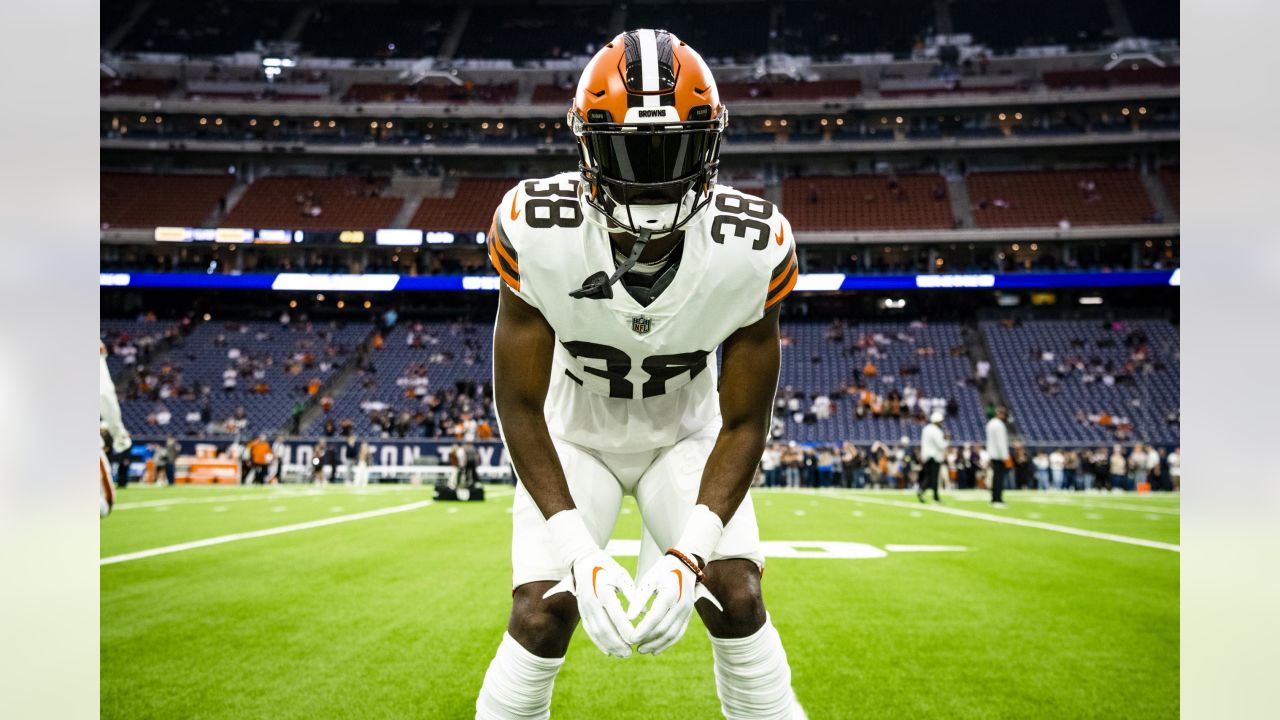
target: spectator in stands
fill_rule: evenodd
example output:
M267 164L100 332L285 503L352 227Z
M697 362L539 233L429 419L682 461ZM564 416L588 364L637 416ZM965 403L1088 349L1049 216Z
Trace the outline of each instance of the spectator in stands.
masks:
M272 460L267 481L268 484L278 484L283 482L284 478L284 466L286 451L286 444L283 436L277 436L271 446L271 454Z
M1080 455L1077 451L1069 449L1064 452L1064 488L1074 491L1079 490L1078 484L1078 480L1081 463Z
M775 487L780 485L781 463L781 452L776 444L771 443L766 446L763 452L761 462L761 469L764 475L764 481L765 487Z
M1042 450L1038 450L1032 460L1035 470L1036 488L1042 491L1049 489L1050 484L1050 460L1048 455Z
M852 488L862 488L865 484L865 457L854 443L846 440L841 447L841 464L842 486Z
M324 468L325 459L328 452L327 440L321 439L312 447L312 456L311 460L312 470L312 479L314 484L321 485L325 483Z
M803 461L803 455L795 441L790 441L782 454L782 462L785 487L790 488L800 488L801 472Z
M176 481L176 462L180 454L180 447L175 438L171 435L166 438L165 443L157 455L157 463L163 470L165 479L163 483L172 486Z
M869 484L876 489L883 487L886 481L889 450L884 443L877 441L870 446L867 455L867 479Z
M1132 480L1133 487L1130 489L1136 489L1140 486L1146 485L1148 481L1149 471L1148 458L1146 448L1143 444L1136 444L1130 454L1129 461L1129 469Z
M1051 484L1052 488L1056 490L1063 489L1065 477L1066 456L1061 449L1055 448L1049 455L1048 459Z
M1149 444L1147 450L1146 461L1148 472L1148 481L1152 490L1157 491L1162 491L1166 489L1165 486L1167 474L1167 468L1164 467L1163 456L1162 451Z
M1128 489L1128 464L1120 445L1115 445L1109 457L1109 476L1111 489Z

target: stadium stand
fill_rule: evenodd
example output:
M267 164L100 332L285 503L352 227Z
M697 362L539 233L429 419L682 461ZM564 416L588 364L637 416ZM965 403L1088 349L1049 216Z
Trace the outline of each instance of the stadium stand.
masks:
M946 195L946 183L942 175L923 175L834 177L811 177L789 178L783 182L783 208L794 230L830 230L853 229L867 230L912 229L948 229L954 226L952 211Z
M953 399L956 414L949 416L944 425L954 442L981 441L985 421L977 389L968 380L974 375L969 358L960 352L965 345L960 323L929 323L884 322L837 324L816 322L783 322L782 369L779 383L781 403L794 394L799 400L801 419L798 423L789 408L786 412L785 438L805 442L837 443L848 439L860 444L876 441L895 443L904 435L916 444L923 421L935 404L941 410ZM827 420L810 411L819 394L828 396L833 408ZM900 400L900 418L892 414L895 394ZM864 404L864 413L856 411L859 404Z
M291 2L212 0L196 3L179 0L155 0L125 37L119 48L123 50L190 54L194 55L225 53L251 49L256 42L277 40L282 36L288 22L298 9L298 4ZM107 24L108 18L104 15L103 24Z
M769 21L769 5L765 2L746 0L741 2L657 3L632 3L627 7L626 24L633 28L665 28L693 47L707 60L722 59L750 60L768 51Z
M1124 5L1136 36L1161 39L1178 38L1180 34L1180 13L1170 12L1170 5L1164 0L1124 0Z
M479 421L489 419L496 432L485 390L491 378L491 328L487 325L465 322L416 322L401 324L386 334L382 347L370 351L368 368L362 369L346 391L335 397L332 409L317 417L303 432L319 435L326 419L338 427L350 419L356 435L368 437L400 435L401 429L387 423L398 423L403 412L416 417L404 435L416 437L438 437L447 433L451 423L461 419L464 413Z
M150 174L102 172L100 179L100 196L101 222L110 227L200 226L230 190L235 182L231 175L156 175Z
M342 99L346 102L379 103L401 103L450 104L474 102L503 104L512 102L518 90L517 83L480 84L468 83L461 85L425 83L410 85L391 83L355 83L348 88Z
M348 177L267 177L256 180L230 211L222 223L229 227L307 229L364 229L389 227L403 201L399 198L382 197L381 193L387 184L384 179Z
M480 6L475 8L459 43L457 56L461 58L510 58L515 60L557 58L572 55L590 55L595 49L593 45L613 36L608 24L612 10L609 4L585 4L571 5L541 2L527 2ZM661 27L661 25L646 25L643 27Z
M754 100L769 101L844 99L856 97L862 92L861 82L856 79L848 80L822 80L807 82L785 83L729 82L718 84L722 101L750 102Z
M169 344L180 341L185 324L177 321L157 321L153 316L130 319L103 318L100 322L100 340L108 349L107 363L113 378L134 365L149 363L154 354L163 351Z
M320 3L304 25L299 40L303 49L319 56L363 58L417 58L434 56L439 50L456 10L454 6L403 2L380 3L375 6L365 3ZM376 15L378 21L370 22L371 15Z
M836 59L847 53L889 52L897 56L905 56L934 23L932 2L928 0L873 0L859 3L790 3L781 5L783 16L781 43L786 52L814 55L824 59Z
M1034 12L1029 12L1027 6L1020 0L956 0L950 4L955 33L971 33L976 41L987 44L1000 53L1007 53L1024 46L1065 45L1072 47L1095 45L1105 38L1113 36L1105 0L1038 0Z
M994 94L1024 92L1029 85L1024 77L1012 76L946 78L929 78L917 80L882 80L879 87L880 97L887 98L974 94Z
M965 179L969 196L974 205L974 222L981 228L1056 226L1065 218L1072 225L1141 224L1152 216L1154 209L1137 173L1131 170L1100 169L1047 172L974 172Z
M1119 66L1113 70L1095 69L1078 69L1047 71L1042 74L1043 83L1051 89L1100 88L1152 85L1163 86L1178 86L1180 82L1180 66L1152 67L1146 66L1134 68L1127 66Z
M155 78L122 78L100 77L100 94L104 96L118 95L164 97L170 95L177 86L177 82L171 79Z
M512 188L520 180L516 178L500 179L459 179L452 197L424 198L410 221L410 226L414 228L455 232L486 231L490 226L494 212L506 191Z
M1178 443L1180 354L1178 330L1167 321L1139 320L1106 323L1100 321L1031 321L1011 326L993 320L980 324L995 370L1010 404L1016 429L1029 444L1108 444L1133 441L1167 444Z
M350 352L370 335L372 325L361 323L344 324L295 322L287 325L266 321L228 322L212 321L198 324L169 351L154 354L146 364L140 360L116 382L125 424L135 434L198 435L213 426L219 433L235 431L230 421L240 416L240 434L286 431L294 404L309 397L309 384L318 389L347 359ZM103 342L129 331L135 338L165 324L105 320L101 323ZM228 370L236 382L229 390L226 386Z
M1170 202L1176 210L1180 209L1180 172L1178 167L1167 167L1160 170L1160 177Z

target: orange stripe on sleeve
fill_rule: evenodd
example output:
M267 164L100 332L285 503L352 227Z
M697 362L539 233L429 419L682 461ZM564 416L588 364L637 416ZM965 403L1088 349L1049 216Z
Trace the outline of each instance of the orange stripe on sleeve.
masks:
M786 297L793 289L798 279L799 271L792 271L782 276L789 278L786 283L767 300L765 306L766 311Z
M788 260L786 269L770 282L768 292L772 293L779 285L781 285L788 276L797 265L794 248L793 247Z
M513 277L503 266L502 262L499 258L495 249L496 241L491 237L489 241L489 258L493 267L502 279L515 290L519 291L521 287L519 277Z

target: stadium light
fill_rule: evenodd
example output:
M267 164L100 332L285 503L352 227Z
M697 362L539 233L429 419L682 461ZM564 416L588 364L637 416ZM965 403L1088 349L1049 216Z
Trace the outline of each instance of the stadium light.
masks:
M1099 305L1103 304L1103 298L1096 296L1083 296L1078 299L1078 303L1081 305Z

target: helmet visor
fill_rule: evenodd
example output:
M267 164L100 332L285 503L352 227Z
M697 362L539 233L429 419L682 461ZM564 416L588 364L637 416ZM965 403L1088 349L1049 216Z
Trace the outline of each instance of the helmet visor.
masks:
M718 130L703 127L668 130L666 126L641 126L615 126L611 129L591 130L583 134L583 138L603 179L639 184L653 184L668 183L690 177L702 171Z

